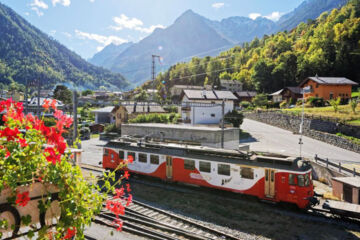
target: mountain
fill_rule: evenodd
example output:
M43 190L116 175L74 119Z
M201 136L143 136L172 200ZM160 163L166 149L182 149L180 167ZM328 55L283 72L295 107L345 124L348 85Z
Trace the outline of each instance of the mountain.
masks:
M106 68L110 68L113 64L113 62L117 56L118 56L124 51L128 48L133 45L133 42L126 42L128 43L119 44L121 45L110 44L107 46L101 51L97 53L90 59L88 61L93 64L97 66L101 66Z
M279 32L262 38L257 38L241 47L236 46L214 57L194 58L185 63L178 63L172 66L166 71L158 75L154 83L150 82L143 83L144 88L156 86L159 91L159 97L170 98L172 85L194 85L201 86L207 84L215 86L220 86L220 79L232 79L241 82L246 90L255 90L262 93L271 93L288 86L297 86L305 79L310 76L346 77L360 84L360 0L352 0L340 9L323 14L315 20L308 23L301 23L290 31Z
M218 21L210 20L197 14L190 10L186 11L171 25L165 29L157 29L150 35L139 42L130 46L115 58L111 55L110 60L104 64L100 65L116 72L122 72L133 84L138 85L150 78L151 68L151 55L155 54L161 56L164 60L164 65L157 65L162 70L166 70L170 65L178 62L190 60L192 56L215 56L220 52L236 45L253 40L255 37L260 38L265 35L270 35L279 31L290 30L297 26L301 22L305 22L309 19L316 19L324 11L329 11L334 8L340 7L345 4L348 0L307 0L291 12L283 16L278 22L274 22L266 18L259 17L254 20L246 17L231 17ZM101 52L97 54L107 56L106 53Z
M14 82L23 84L27 81L41 80L43 85L50 88L59 83L70 85L74 87L95 89L102 86L121 89L128 88L129 84L122 75L113 73L103 68L92 65L73 52L33 26L11 9L0 3L0 85L7 85Z
M308 19L316 19L322 13L327 11L331 11L332 9L341 7L346 4L349 0L307 0L302 2L298 7L291 12L282 16L277 23L278 26L276 30L281 31L286 30L290 30L294 28L301 22L307 22Z

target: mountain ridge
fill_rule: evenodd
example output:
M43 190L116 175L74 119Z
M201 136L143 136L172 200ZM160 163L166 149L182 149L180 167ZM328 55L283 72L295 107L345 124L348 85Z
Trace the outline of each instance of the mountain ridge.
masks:
M103 68L92 65L78 55L32 25L10 8L0 2L0 83L8 85L14 82L25 84L26 80L33 81L40 79L45 87L52 87L59 83L64 84L69 84L74 87L95 89L101 86L112 88L124 89L129 87L129 84L122 75L113 73Z

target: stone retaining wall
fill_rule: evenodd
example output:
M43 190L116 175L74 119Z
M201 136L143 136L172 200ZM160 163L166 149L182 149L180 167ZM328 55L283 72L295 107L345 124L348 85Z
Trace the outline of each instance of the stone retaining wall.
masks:
M360 145L352 143L352 142L342 137L330 133L335 133L339 126L335 123L322 121L318 119L314 119L304 118L303 133L306 136L328 143L341 148L360 153ZM277 112L267 112L253 112L243 114L247 118L258 121L294 132L298 134L301 121L301 119L297 116L288 115ZM327 131L329 132L323 132L320 130Z

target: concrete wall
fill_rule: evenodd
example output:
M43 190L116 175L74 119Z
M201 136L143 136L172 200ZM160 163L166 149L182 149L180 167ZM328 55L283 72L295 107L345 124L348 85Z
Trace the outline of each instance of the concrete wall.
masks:
M333 195L341 200L343 200L343 183L333 180L332 179L332 183Z
M161 139L161 138L169 140L177 141L192 142L200 144L203 146L216 147L221 147L221 129L214 127L200 127L184 125L160 124L123 124L121 127L122 136L128 135L137 136L149 136L153 138ZM239 149L239 128L226 128L224 132L224 148L229 149Z
M339 173L338 171L334 169L334 170L327 168L324 166L312 161L311 164L313 170L312 175L313 179L316 180L321 180L321 181L326 183L326 184L331 186L333 183L332 177L342 177L346 176L342 173Z
M355 152L360 153L360 145L352 143L352 142L342 137L330 133L334 133L344 131L346 129L354 135L358 134L360 139L360 127L345 127L346 125L337 124L332 122L327 121L323 121L319 119L315 119L305 118L304 120L303 131L304 135L333 145L339 147ZM277 112L260 111L261 112L244 113L245 117L251 119L262 122L288 130L298 134L301 121L301 117L284 114Z

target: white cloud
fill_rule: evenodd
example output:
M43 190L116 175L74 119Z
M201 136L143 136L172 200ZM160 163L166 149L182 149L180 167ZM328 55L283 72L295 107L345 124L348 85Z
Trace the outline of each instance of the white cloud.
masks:
M259 17L263 17L273 21L278 21L283 14L284 13L281 13L277 11L275 11L268 15L263 16L259 13L251 13L249 14L249 18L250 18L254 20Z
M95 41L102 44L104 47L112 43L116 45L117 45L124 43L129 41L116 36L106 36L90 33L83 32L78 30L75 30L75 33L78 38L83 39L87 39Z
M250 17L253 21L254 20L262 15L259 13L250 13L249 15L249 19Z
M102 51L105 47L106 46L99 46L96 48L97 52L98 52Z
M224 7L224 3L223 2L219 2L217 3L213 3L212 6L213 8L218 9Z
M54 5L55 7L57 3L58 5L58 3L62 5L68 7L66 6L70 6L71 2L71 0L52 0L53 7Z
M157 28L164 28L166 27L160 24L155 25L151 25L149 28L143 27L144 23L139 19L135 18L130 18L123 14L121 14L120 17L114 17L113 20L115 24L115 26L110 26L110 28L115 30L118 31L119 31L126 28L127 29L135 30L138 31L146 33L151 33Z
M121 14L120 17L114 17L113 20L115 22L116 26L111 26L111 28L118 31L123 29L125 28L130 29L134 29L143 25L143 22L140 20L136 18L130 18L123 14Z
M96 1L94 0L88 0L93 3L94 2Z
M264 17L273 21L278 21L282 15L280 12L276 11L277 12L273 12L269 15L265 16Z
M33 7L30 9L36 12L36 13L39 17L44 15L44 13L40 11L37 7Z
M72 35L70 33L66 32L62 32L62 34L68 38L72 38Z
M41 0L34 0L34 2L30 3L30 6L33 8L31 9L36 8L48 9L48 5L46 3Z

